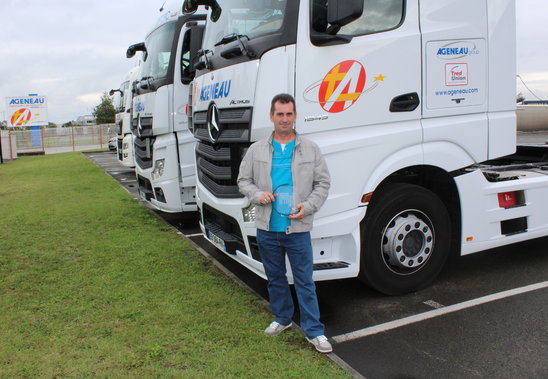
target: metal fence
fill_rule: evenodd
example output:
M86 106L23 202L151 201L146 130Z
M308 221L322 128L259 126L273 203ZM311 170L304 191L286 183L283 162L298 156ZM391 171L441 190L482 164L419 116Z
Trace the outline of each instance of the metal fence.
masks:
M15 159L18 155L33 154L47 154L95 149L104 148L108 147L108 143L109 139L116 136L116 129L115 124L96 125L71 127L43 128L32 130L2 130L1 134L2 148L4 159Z

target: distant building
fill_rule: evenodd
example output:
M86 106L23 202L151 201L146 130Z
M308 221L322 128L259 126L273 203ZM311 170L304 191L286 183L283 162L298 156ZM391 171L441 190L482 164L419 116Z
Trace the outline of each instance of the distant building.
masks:
M76 120L76 124L79 125L94 125L96 120L95 119L92 115L86 115L84 116L79 116Z

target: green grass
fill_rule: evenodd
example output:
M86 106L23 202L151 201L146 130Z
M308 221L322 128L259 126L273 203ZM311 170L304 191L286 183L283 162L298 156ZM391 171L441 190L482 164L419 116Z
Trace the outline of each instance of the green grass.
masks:
M0 378L20 377L189 378L334 378L351 376L312 348L297 331L289 331L277 337L266 337L262 331L272 318L267 308L250 293L230 280L180 236L131 197L112 179L79 152L21 158L0 166Z

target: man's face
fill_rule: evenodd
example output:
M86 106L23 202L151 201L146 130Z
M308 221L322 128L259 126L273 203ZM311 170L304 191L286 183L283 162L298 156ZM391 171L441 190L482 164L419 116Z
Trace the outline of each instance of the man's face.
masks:
M296 119L296 115L293 104L292 102L286 103L276 102L274 105L274 112L270 114L270 119L273 123L275 132L280 135L290 135L293 131L293 125Z

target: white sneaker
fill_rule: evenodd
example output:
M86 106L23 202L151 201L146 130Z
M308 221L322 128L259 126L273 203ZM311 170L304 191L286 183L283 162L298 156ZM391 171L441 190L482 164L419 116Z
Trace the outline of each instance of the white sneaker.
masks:
M328 340L324 335L322 335L312 339L306 338L311 344L313 344L317 351L321 352L322 353L330 353L333 351L332 346Z
M292 322L288 325L283 325L275 321L274 320L264 331L264 333L271 336L275 336L279 334L292 326Z

